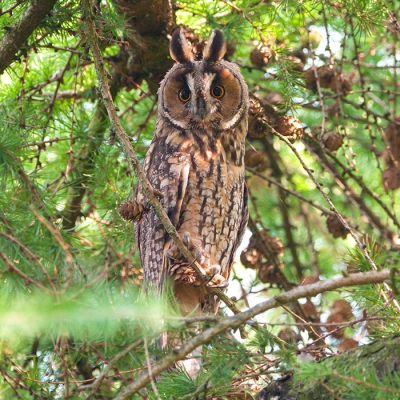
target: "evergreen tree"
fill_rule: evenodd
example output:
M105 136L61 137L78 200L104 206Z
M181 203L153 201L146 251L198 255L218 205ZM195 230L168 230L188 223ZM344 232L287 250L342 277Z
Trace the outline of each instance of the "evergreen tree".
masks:
M399 265L400 137L399 48L400 28L398 3L387 0L298 1L240 0L160 0L110 1L2 0L0 10L0 399L23 399L171 399L264 399L283 394L304 399L391 399L400 397L399 353ZM144 183L136 160L142 161L154 133L158 84L172 64L168 49L170 34L179 25L194 48L201 45L215 28L222 30L228 42L227 58L238 64L249 86L251 104L245 161L250 200L250 220L227 293L214 292L222 298L220 314L181 318L167 292L162 299L142 293L142 273L134 239L133 227L119 216L119 204L132 198L135 185ZM175 364L198 346L203 346L203 369L198 377L191 378ZM160 351L159 338L166 331L182 335L184 346L174 351ZM161 207L156 196L151 196L152 207Z

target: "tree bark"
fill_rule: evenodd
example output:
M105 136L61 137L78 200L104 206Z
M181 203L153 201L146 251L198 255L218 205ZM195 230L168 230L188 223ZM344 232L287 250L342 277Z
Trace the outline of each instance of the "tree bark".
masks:
M122 78L122 82L128 89L136 87L131 82L132 79L136 84L140 84L143 79L148 83L150 91L156 95L160 82L163 78L166 72L172 67L173 63L169 55L169 40L167 36L172 33L176 25L174 19L173 8L170 0L113 0L120 13L124 15L126 23L125 38L129 44L127 51L130 55L127 70L127 79Z
M22 47L34 30L51 10L56 2L56 0L31 0L25 12L4 36L0 43L0 75L4 72L7 67L11 64L17 51Z

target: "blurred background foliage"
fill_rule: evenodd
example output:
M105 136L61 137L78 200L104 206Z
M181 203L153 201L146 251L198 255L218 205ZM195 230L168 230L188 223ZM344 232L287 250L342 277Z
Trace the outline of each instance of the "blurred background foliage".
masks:
M99 0L93 4L100 41L120 119L139 158L143 159L153 134L156 119L158 82L173 63L168 56L168 41L173 30L180 25L195 50L202 47L214 28L222 29L228 44L227 59L238 64L249 86L251 101L246 157L251 219L245 239L238 253L228 294L235 297L241 310L296 286L371 269L353 238L333 212L291 148L273 133L287 136L315 178L380 269L397 267L399 262L400 140L399 102L400 30L398 2L386 0L305 1L197 0L123 2ZM132 197L136 180L110 127L97 91L94 67L83 29L79 1L58 1L15 55L0 79L0 352L0 397L6 399L89 398L84 385L92 383L113 357L138 340L135 350L116 361L111 373L92 398L111 398L136 377L146 364L144 337L152 344L163 330L172 329L188 334L187 325L156 299L144 298L141 292L142 273L131 226L118 215L119 203ZM195 398L194 392L207 398L252 399L267 383L289 370L300 368L303 379L322 379L327 373L314 364L302 364L302 359L318 359L400 331L396 288L371 285L305 298L287 308L274 309L259 316L260 330L247 327L248 339L241 339L238 334L214 338L213 344L204 349L204 371L194 380L178 370L166 373L156 383L160 390L134 395L140 398ZM0 6L0 40L23 20L24 13L31 2L3 0ZM386 389L369 394L370 387L348 382L340 398L368 398L400 389L398 377L381 383ZM379 386L373 373L364 378ZM158 347L151 344L149 350L153 358ZM344 386L341 380L329 389Z

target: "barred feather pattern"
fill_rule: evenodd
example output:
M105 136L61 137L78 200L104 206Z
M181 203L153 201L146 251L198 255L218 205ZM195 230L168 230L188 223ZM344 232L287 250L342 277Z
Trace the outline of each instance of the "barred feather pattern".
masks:
M163 194L162 204L181 237L188 233L190 237L190 241L196 248L203 249L209 258L206 262L210 265L218 264L221 268L221 274L228 280L236 250L242 240L248 218L247 194L244 182L244 168L243 161L238 165L234 165L226 159L237 150L230 148L225 150L220 141L213 139L213 135L179 131L171 125L159 121L156 127L161 129L151 144L144 163L144 168L152 186ZM156 286L158 290L162 290L163 283L171 270L172 274L177 263L166 258L165 251L172 247L172 242L154 211L149 211L135 226L136 238L147 284ZM204 301L203 291L193 288L195 296L200 304ZM193 274L189 270L188 279L182 278L182 284L194 283ZM236 159L243 160L243 150L240 149ZM136 198L142 197L138 188ZM242 121L242 130L248 121Z
M217 265L219 279L223 281L229 278L236 251L243 237L248 220L247 193L245 183L244 154L249 102L247 87L237 66L222 59L224 50L223 35L217 32L210 40L207 59L193 62L183 35L177 33L172 36L171 57L178 62L167 74L160 86L158 112L155 134L143 164L146 175L153 187L163 194L161 203L179 234L187 243L193 254L199 256L198 261L208 273ZM154 211L150 210L142 216L141 220L135 222L135 235L144 272L145 285L154 287L161 293L168 278L173 282L175 297L184 315L196 309L203 310L209 298L206 287L196 287L197 281L196 275L188 263L179 253ZM135 200L138 204L147 203L138 185L135 194Z

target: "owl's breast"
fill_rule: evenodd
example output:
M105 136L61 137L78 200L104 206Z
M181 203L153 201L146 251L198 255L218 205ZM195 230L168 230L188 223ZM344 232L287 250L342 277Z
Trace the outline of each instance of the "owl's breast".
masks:
M231 257L242 218L244 182L244 168L228 164L221 153L214 154L210 157L194 153L192 159L185 199L182 208L178 229L180 233L188 232L194 245L200 247L209 255L211 263L220 265L224 273Z

